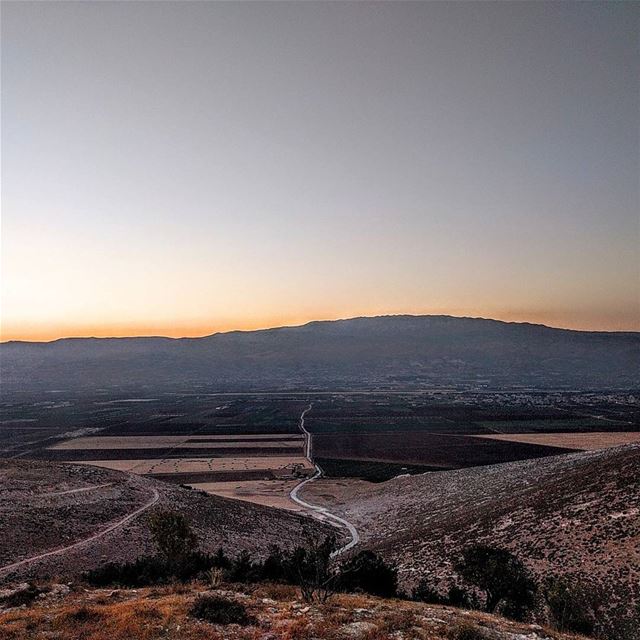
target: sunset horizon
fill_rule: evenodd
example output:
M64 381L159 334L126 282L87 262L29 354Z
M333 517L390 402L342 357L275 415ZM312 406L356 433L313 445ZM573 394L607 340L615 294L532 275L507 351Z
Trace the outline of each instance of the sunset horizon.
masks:
M63 339L76 338L133 338L152 337L178 339L206 337L220 333L260 331L281 328L293 328L316 322L331 322L357 319L407 316L420 317L444 317L487 320L509 323L542 325L546 327L573 331L634 333L640 331L640 324L629 327L584 326L580 325L571 326L548 320L546 315L534 316L516 313L492 315L460 310L452 312L443 309L437 310L410 311L412 310L370 312L285 319L285 318L253 323L238 323L200 325L178 324L174 326L160 327L146 329L139 325L115 325L86 329L80 326L74 330L56 332L47 330L18 333L14 335L0 331L0 343L15 342L52 342Z
M227 330L273 327L323 319L394 313L440 313L539 323L577 330L640 331L640 247L637 114L640 109L633 12L628 4L464 3L49 3L3 3L1 340L49 340L67 336L147 335L194 336Z

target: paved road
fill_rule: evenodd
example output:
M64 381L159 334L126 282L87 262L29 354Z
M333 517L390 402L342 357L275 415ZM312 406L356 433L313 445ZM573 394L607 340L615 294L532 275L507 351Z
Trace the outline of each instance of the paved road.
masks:
M157 503L160 497L158 492L154 487L152 496L144 505L122 518L112 522L105 528L97 533L67 546L50 551L0 567L0 573L11 571L20 567L50 556L63 554L71 550L79 548L89 544L109 533L120 528Z
M333 552L332 556L336 556L345 552L357 545L360 539L357 531L353 524L345 519L330 512L327 508L320 506L311 504L298 497L298 493L304 486L313 482L322 477L322 469L312 460L312 436L304 425L304 421L305 415L313 408L311 403L300 415L299 427L305 438L305 456L314 466L316 470L313 476L304 480L295 486L290 493L290 497L293 501L307 509L311 510L319 514L321 520L327 520L336 525L347 530L351 538L349 542Z

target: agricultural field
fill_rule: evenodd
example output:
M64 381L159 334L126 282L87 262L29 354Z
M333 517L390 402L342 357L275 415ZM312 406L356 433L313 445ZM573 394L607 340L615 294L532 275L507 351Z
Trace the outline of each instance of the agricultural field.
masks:
M288 496L295 483L313 474L313 466L305 456L305 440L299 428L300 414L311 404L304 421L312 439L312 456L328 477L359 478L376 482L403 475L494 464L619 445L639 440L640 428L637 393L545 392L468 392L442 388L418 392L326 392L254 394L154 393L148 389L127 395L112 391L79 396L67 393L14 394L0 403L0 457L32 458L82 464L127 471L178 484L194 486L219 495L298 509Z
M234 492L227 483L237 483L244 500L256 493L254 502L296 509L297 505L289 499L289 492L298 482L314 472L314 467L304 455L304 438L298 427L300 414L308 404L304 400L283 398L269 399L208 396L204 395L184 396L161 396L113 398L97 396L90 405L86 398L68 399L53 406L48 403L32 403L24 413L30 421L22 432L14 421L10 433L3 433L4 457L32 458L87 465L133 473L176 484L188 485L225 497ZM16 408L4 406L5 413L10 415Z
M394 394L337 396L317 400L305 422L312 435L314 456L327 476L363 478L372 481L382 481L400 475L487 465L627 444L640 440L637 398L632 394L605 396L589 393L511 393L460 394L438 391L424 394Z
M594 450L636 443L640 442L640 432L596 432L580 433L571 432L567 433L547 433L497 434L483 435L477 437L488 439L531 444L579 450Z

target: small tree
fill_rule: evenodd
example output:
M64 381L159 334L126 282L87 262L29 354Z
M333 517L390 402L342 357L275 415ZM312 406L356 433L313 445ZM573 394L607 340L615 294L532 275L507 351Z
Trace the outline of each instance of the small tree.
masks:
M278 546L271 546L269 554L262 564L260 574L261 572L261 579L270 582L281 582L285 580L287 571L285 561L285 556L282 551Z
M243 550L238 555L233 562L230 569L228 571L228 579L233 582L242 582L247 583L256 582L258 579L259 568L253 560L250 554L247 550Z
M316 601L324 603L335 593L338 585L339 574L331 558L333 552L336 548L336 542L335 537L329 537L320 543L318 538L307 534L307 544L303 547L298 547L291 553L288 563L288 571L291 581L299 585L303 599L307 602L312 602Z
M226 570L230 569L232 565L232 561L227 557L222 547L219 547L216 553L213 558L213 566L221 569Z
M158 510L149 517L149 525L153 539L159 554L170 566L178 564L191 554L198 550L197 539L186 517L180 513L162 510Z
M464 550L461 558L455 565L455 570L468 582L486 593L485 608L486 612L493 612L501 605L504 614L515 619L523 619L535 603L536 585L523 564L512 554L505 550L482 545L474 545Z
M344 563L340 570L340 587L347 591L359 591L383 597L392 597L396 595L397 589L397 570L386 563L380 556L369 550L364 550Z

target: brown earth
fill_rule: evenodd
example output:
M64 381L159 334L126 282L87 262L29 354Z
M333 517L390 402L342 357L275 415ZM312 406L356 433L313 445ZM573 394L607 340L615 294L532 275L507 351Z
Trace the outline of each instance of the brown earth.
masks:
M570 433L534 433L492 434L476 435L477 438L533 444L579 450L593 450L640 442L640 432L592 432L586 433L572 432Z

